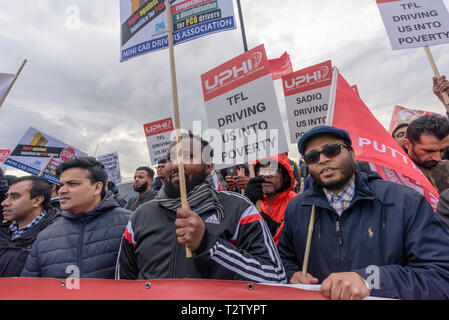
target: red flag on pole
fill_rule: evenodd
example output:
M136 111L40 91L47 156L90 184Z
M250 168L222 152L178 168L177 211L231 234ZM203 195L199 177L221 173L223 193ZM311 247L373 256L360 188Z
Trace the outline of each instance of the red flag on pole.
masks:
M280 79L285 75L289 73L293 72L291 61L289 56L286 51L280 58L272 59L269 60L269 64L272 75L272 77L273 81L279 79Z
M328 114L328 123L335 127L342 128L348 131L351 137L355 154L357 160L368 162L372 164L372 169L376 168L378 172L383 179L400 183L411 187L421 193L429 202L435 210L439 198L439 194L428 180L383 126L378 121L361 99L335 68L332 84L331 95Z

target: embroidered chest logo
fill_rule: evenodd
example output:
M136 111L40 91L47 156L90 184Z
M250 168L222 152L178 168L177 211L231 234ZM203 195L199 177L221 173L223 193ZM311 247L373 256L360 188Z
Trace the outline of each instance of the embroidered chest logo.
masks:
M372 230L372 229L371 225L368 230L368 234L369 238L373 238L374 234Z
M216 224L220 224L220 222L217 215L215 213L207 217L204 221L206 223Z

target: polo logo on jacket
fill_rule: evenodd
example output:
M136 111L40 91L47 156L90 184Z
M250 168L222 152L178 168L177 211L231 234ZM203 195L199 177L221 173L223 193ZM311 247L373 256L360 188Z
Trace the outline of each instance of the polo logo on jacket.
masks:
M368 230L368 234L369 238L373 238L374 234L372 230L372 229L371 225Z

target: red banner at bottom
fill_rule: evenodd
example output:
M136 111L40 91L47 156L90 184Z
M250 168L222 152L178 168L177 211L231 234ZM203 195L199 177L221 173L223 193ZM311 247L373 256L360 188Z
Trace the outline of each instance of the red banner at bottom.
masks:
M0 300L327 300L321 292L305 290L281 285L277 286L259 284L241 281L190 279L130 280L74 279L51 279L29 278L2 278L0 282Z

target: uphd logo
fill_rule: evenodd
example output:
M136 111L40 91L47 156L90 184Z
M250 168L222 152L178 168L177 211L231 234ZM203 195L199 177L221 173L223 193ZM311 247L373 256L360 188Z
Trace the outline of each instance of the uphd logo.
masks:
M298 87L315 82L326 79L329 74L330 69L329 66L322 66L311 74L309 74L301 75L295 78L292 78L290 84L287 79L284 83L286 89L290 89Z
M170 119L167 119L167 120L159 122L160 123L154 123L147 125L144 126L144 129L147 136L156 134L162 131L170 130L173 129L172 123Z
M249 59L243 61L241 65L235 65L230 68L223 71L213 77L213 82L212 86L209 82L209 80L205 80L205 86L207 90L212 90L219 86L223 86L223 84L239 78L240 77L248 74L256 70L260 64L263 56L261 52L256 52L251 55Z

